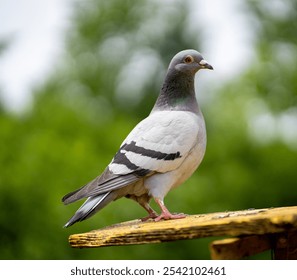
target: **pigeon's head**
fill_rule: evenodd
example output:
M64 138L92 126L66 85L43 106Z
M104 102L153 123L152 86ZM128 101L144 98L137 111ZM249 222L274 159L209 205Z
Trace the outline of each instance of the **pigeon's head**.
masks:
M194 75L198 70L203 69L213 69L213 67L204 60L201 54L195 50L189 49L190 50L185 50L178 53L173 57L169 66L169 70L171 70L190 74Z

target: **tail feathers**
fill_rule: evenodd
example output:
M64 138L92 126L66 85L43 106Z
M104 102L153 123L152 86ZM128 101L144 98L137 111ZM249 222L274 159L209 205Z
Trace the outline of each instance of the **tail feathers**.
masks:
M139 177L134 174L118 175L114 174L107 170L102 175L97 177L93 180L79 189L67 194L62 198L62 202L66 205L76 201L83 198L100 195L109 192L122 188L139 180Z
M112 192L108 192L97 196L89 197L84 203L76 212L73 216L64 226L64 228L68 227L72 225L77 222L82 221L90 217L96 213L98 211L105 207L105 206L116 198L114 193Z
M65 205L73 202L79 199L76 199L75 194L76 194L80 191L85 187L85 185L80 188L76 190L65 195L62 199L62 201Z

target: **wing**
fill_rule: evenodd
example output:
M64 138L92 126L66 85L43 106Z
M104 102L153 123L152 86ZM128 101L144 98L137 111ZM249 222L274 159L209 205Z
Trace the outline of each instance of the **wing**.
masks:
M197 142L199 130L199 121L198 116L193 113L182 111L159 111L152 114L137 125L123 142L120 149L112 161L109 166L110 171L115 174L123 174L147 172L149 171L162 173L170 171L178 168L187 156L189 152Z

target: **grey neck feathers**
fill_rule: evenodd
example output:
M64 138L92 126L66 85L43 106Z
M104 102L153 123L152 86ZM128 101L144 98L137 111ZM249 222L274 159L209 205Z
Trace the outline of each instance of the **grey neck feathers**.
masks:
M152 111L189 111L197 114L200 112L198 104L196 99L194 85L194 74L184 73L178 72L174 70L169 70L166 77L162 87L158 98Z

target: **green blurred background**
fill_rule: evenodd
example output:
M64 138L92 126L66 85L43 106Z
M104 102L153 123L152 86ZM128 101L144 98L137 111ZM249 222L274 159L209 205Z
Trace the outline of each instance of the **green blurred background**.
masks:
M97 229L112 224L145 216L144 210L131 200L122 199L113 203L92 218L67 229L61 228L81 203L65 206L60 202L63 195L81 186L99 174L110 161L125 136L142 118L146 117L155 101L168 64L172 56L182 49L191 48L199 50L214 68L213 72L198 72L196 90L207 123L208 143L205 159L197 172L181 187L171 192L166 198L166 204L171 211L193 214L230 210L296 205L297 199L296 178L297 156L297 0L240 1L238 8L246 23L238 32L248 32L252 35L250 44L252 57L245 68L230 79L222 80L216 73L216 61L209 56L206 41L208 35L216 36L215 21L209 29L188 16L195 9L203 14L203 1L166 1L91 0L87 1L73 1L69 30L65 34L63 55L43 84L34 88L32 104L17 114L0 104L0 259L209 259L208 244L211 239L195 240L148 245L77 250L70 248L67 238L71 234ZM220 56L232 57L233 53L223 48ZM2 40L0 53L11 47ZM225 68L236 67L226 63ZM220 50L221 45L211 47Z

